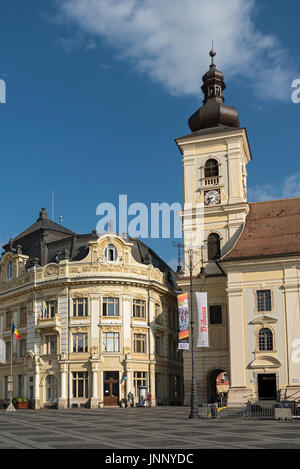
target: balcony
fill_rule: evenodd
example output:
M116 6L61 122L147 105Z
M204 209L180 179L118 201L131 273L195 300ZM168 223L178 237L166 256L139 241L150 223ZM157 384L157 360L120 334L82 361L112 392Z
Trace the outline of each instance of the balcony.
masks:
M221 176L215 176L211 177L205 177L201 179L201 186L203 187L218 186L220 183Z
M61 320L59 316L57 315L53 315L55 316L51 317L40 318L38 319L36 328L37 332L45 332L47 331L56 332L60 331L61 327Z

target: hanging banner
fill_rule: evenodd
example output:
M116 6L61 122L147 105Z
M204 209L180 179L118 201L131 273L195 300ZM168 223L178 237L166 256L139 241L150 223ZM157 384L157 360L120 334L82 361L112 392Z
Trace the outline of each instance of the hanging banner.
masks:
M196 296L198 312L198 338L197 347L209 347L208 338L208 324L207 301L207 292L196 292Z
M184 293L177 296L178 306L179 329L178 342L178 349L189 350L189 318L188 297L188 293Z

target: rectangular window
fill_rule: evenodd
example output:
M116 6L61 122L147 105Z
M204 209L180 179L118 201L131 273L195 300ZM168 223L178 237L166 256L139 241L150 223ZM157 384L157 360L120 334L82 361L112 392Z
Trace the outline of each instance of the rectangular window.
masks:
M46 314L48 319L53 318L57 313L57 300L46 301Z
M104 297L103 300L103 308L102 312L103 316L119 316L119 298L109 297Z
M6 312L5 317L5 328L10 328L12 325L12 312L10 311L8 312Z
M146 353L147 349L146 344L146 337L148 337L144 334L134 334L134 352L137 353Z
M270 311L272 310L271 303L271 290L260 290L256 292L257 294L257 309L259 312L264 311Z
M46 338L46 354L52 355L56 355L57 353L57 335L47 335Z
M78 298L74 299L73 300L73 316L78 317L83 317L88 316L88 299L86 298Z
M25 356L26 350L26 338L22 338L19 342L18 340L18 356L19 358L23 358Z
M140 318L145 318L146 316L146 302L142 300L134 299L133 300L133 317Z
M161 345L162 340L161 336L157 335L155 337L155 350L157 355L161 355L162 353L162 343Z
M147 372L143 372L135 371L134 374L134 384L135 396L138 397L139 395L138 390L140 385L141 386L147 386Z
M210 324L222 324L222 306L220 305L211 305L210 307L209 305L210 320Z
M78 398L82 397L87 398L88 396L88 372L73 372L72 375L73 393L73 397L77 397Z
M25 307L21 307L19 311L18 318L18 324L19 326L26 325L27 323L27 308Z
M76 333L72 335L73 339L73 353L88 352L88 333Z
M6 341L5 344L6 361L11 359L11 341Z
M102 348L103 352L118 352L120 351L119 342L119 333L117 332L103 332L102 335Z
M8 376L4 376L4 399L8 399Z
M17 375L17 395L20 396L24 396L24 375Z

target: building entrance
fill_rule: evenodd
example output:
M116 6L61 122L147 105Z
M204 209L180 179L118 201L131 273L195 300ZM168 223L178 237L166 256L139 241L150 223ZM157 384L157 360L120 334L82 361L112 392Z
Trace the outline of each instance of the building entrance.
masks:
M258 394L259 400L276 400L277 396L276 376L275 372L274 374L258 374Z
M111 371L105 371L103 375L104 379L103 378L104 392L104 406L118 406L119 404L119 372Z

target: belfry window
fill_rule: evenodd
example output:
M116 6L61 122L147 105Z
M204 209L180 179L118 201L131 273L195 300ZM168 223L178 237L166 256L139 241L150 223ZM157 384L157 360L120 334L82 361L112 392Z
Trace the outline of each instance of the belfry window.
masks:
M220 247L220 238L218 234L216 233L211 233L208 237L207 244L208 256L208 260L214 260L219 259L221 254Z
M111 262L116 261L117 257L117 251L114 245L113 244L109 244L106 248L105 252L105 256L107 260Z
M259 344L259 350L261 351L265 351L269 350L269 351L273 350L273 335L272 331L268 328L262 328L259 332L258 340Z
M272 310L271 291L269 290L260 290L258 291L257 292L257 309L259 312L264 311L270 311Z
M215 159L211 158L206 161L205 166L204 172L205 178L210 177L214 177L219 175L219 167L218 163Z

